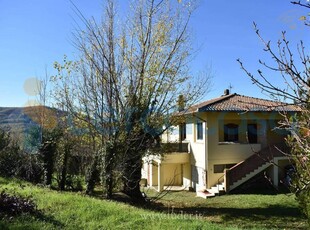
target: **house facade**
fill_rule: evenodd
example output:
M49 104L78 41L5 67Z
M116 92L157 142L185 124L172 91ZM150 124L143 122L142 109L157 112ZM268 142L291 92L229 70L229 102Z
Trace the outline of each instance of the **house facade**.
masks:
M162 142L176 147L161 156L148 156L144 158L144 164L141 176L146 179L149 186L155 187L159 191L163 190L165 186L180 186L184 188L190 188L198 192L209 191L205 194L218 193L220 189L228 192L236 188L259 173L265 171L276 188L284 176L284 167L290 163L287 156L282 152L286 152L284 140L288 133L284 130L278 128L280 122L283 118L283 113L295 113L300 110L296 106L263 99L256 98L235 94L229 94L227 89L222 96L193 106L186 110L182 111L177 115L183 116L183 123L168 130L162 137Z

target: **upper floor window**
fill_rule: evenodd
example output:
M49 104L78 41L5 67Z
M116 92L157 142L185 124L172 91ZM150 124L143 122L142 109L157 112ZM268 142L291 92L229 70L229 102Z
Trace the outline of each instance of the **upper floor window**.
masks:
M251 143L257 143L257 124L248 124L247 127L247 134L248 142Z
M239 128L237 124L236 124L228 123L230 124L225 124L224 127L224 141L231 142L238 142L239 138L238 136L239 132Z
M196 125L196 129L197 133L196 132L197 136L197 140L203 140L203 126L202 122L198 122Z

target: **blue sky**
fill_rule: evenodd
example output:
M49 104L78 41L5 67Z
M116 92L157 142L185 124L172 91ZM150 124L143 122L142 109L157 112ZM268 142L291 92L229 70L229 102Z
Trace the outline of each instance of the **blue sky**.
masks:
M254 31L252 22L255 21L258 25L263 36L274 43L281 37L281 31L286 30L293 47L300 39L304 40L306 46L310 47L309 40L310 30L297 19L306 12L302 8L292 5L289 0L259 0L255 1L237 0L233 1L201 0L199 6L192 19L191 25L192 41L193 46L196 51L194 59L190 64L190 69L193 74L211 65L213 74L213 89L205 99L220 96L229 85L233 85L232 92L257 97L265 97L249 80L236 61L237 57L241 59L249 70L254 72L259 68L258 59L268 59L262 50L262 46ZM28 100L34 100L34 96L30 95L25 92L24 86L28 79L35 77L39 78L45 75L45 68L49 74L54 74L53 61L62 61L64 54L73 57L77 53L72 44L72 33L75 27L74 14L70 0L32 0L24 1L12 0L8 1L0 0L0 106L25 106ZM88 1L84 0L72 0L87 18L91 16L99 17L102 10L102 0L96 0ZM275 76L275 82L281 84Z

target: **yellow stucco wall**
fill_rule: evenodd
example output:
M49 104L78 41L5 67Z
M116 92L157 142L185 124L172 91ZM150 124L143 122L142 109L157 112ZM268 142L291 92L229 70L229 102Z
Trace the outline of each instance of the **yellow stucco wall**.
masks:
M178 186L182 185L182 178L181 165L179 164L161 164L162 169L163 171L162 180L165 186L171 185Z
M150 179L152 182L151 186L157 186L158 184L158 167L157 165L153 163L151 166L151 173L150 177L151 177Z
M183 172L183 186L187 188L190 187L191 187L191 167L190 163L185 163L187 164L182 164Z
M164 155L162 158L162 162L166 164L173 164L178 163L176 164L183 163L189 163L190 156L189 153L181 152L182 153L174 152L173 153L169 153Z
M192 118L191 121L190 126L191 124L192 134L188 136L188 140L190 143L191 161L191 165L193 165L203 169L206 170L206 164L205 164L207 157L206 153L207 153L206 149L207 139L206 133L207 129L206 128L206 124L204 121L206 118L206 114L202 114L202 116L198 118L196 117ZM201 140L197 140L197 130L196 123L198 122L202 122L203 124L203 139Z
M191 176L190 171L190 167L189 163L182 164L170 163L162 163L160 164L161 170L161 180L164 186L180 186L185 185L183 186L188 187L190 184L190 178ZM153 163L152 167L152 171L151 175L152 179L152 186L157 186L158 184L158 165Z
M221 164L235 164L247 158L256 152L265 147L272 142L275 143L279 143L283 138L283 133L271 131L271 129L277 125L280 115L276 113L248 113L240 114L231 112L221 113L213 112L215 113L208 113L207 120L208 133L207 131L208 146L207 151L208 159L205 160L208 167L207 181L208 187L215 185L224 173L213 173L214 165ZM239 127L239 139L238 143L224 143L224 125L229 123L237 124ZM252 123L257 123L258 129L258 144L248 144L246 136L247 129L247 125Z
M283 138L284 132L280 130L271 130L276 127L281 118L281 114L270 112L250 112L246 113L228 112L201 112L187 118L187 128L186 139L190 144L190 160L184 165L185 162L174 162L168 157L166 163L170 162L172 164L162 164L164 175L163 179L165 184L176 174L182 171L180 165L183 164L183 183L190 183L192 179L192 167L196 167L206 172L207 188L216 184L224 173L214 173L214 165L221 164L236 164L254 154L254 152L276 143L283 142ZM237 124L239 128L238 143L224 143L224 125L230 123ZM248 144L246 135L247 129L246 125L256 123L258 131L257 136L258 143L254 144ZM196 122L203 122L203 140L197 140ZM164 134L164 142L169 140L174 142L178 140L178 131L168 134ZM158 168L153 166L153 175L158 174L154 170ZM182 184L181 178L175 182ZM153 178L154 183L158 179ZM185 178L186 172L185 171L189 173ZM184 156L179 155L180 159ZM200 175L198 180L201 180ZM179 157L177 155L173 157Z

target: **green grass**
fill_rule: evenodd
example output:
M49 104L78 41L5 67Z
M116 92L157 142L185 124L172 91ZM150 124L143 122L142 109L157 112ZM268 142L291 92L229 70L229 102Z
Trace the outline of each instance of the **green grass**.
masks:
M212 229L306 229L306 222L300 214L294 197L283 194L279 195L227 195L205 200L204 199L195 197L195 193L183 191L170 193L154 204L142 208L131 206L127 204L115 201L109 201L98 198L94 198L86 196L80 193L62 192L53 191L49 189L36 186L20 181L0 178L0 189L12 194L19 194L23 196L31 196L37 204L39 209L42 211L42 215L35 216L25 215L11 219L4 219L0 220L0 229L112 229ZM154 196L157 194L153 191L148 191L149 196Z
M42 188L16 180L11 180L0 178L0 190L6 190L7 193L15 194L19 194L23 196L31 196L36 203L43 214L38 216L25 215L11 219L4 219L0 220L0 229L83 229L223 229L223 227L211 223L201 218L200 219L193 216L187 215L165 214L161 212L150 211L128 205L120 202L103 200L86 196L82 194L67 192L59 192L50 190L46 188Z
M237 228L244 229L309 229L305 217L301 214L296 200L294 194L278 194L274 195L254 194L230 195L225 195L203 200L201 198L195 197L195 193L191 192L184 191L180 192L171 192L166 195L156 202L159 204L157 205L175 212L198 213L206 220L226 227L233 226ZM146 192L149 197L155 197L159 194L153 190L147 190Z

